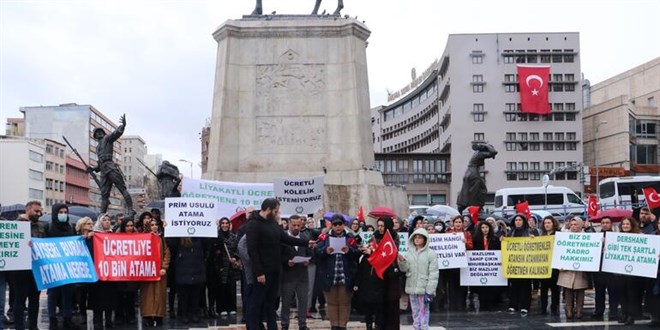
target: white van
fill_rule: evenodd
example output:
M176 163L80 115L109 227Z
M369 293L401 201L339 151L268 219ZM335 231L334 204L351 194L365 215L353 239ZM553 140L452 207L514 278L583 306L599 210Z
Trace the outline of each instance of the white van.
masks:
M551 213L555 216L564 216L569 214L580 215L584 215L586 210L585 203L570 189L566 187L549 185L547 188L547 205L546 202L546 189L541 187L504 188L496 191L494 205L495 206L494 213L500 215L508 217L516 213L515 207L516 203L527 201L531 210L545 210Z

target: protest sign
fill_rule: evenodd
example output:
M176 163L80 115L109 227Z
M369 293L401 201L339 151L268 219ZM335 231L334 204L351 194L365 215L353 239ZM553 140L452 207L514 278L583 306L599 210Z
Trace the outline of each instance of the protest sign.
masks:
M204 180L197 180L183 177L181 197L204 199L212 201L218 205L218 215L228 217L237 212L245 209L251 206L259 209L264 199L274 197L273 188L273 183L249 183L227 182Z
M493 250L480 250L478 251L467 251L467 268L460 268L460 286L507 286L509 281L502 275L501 251Z
M32 258L32 271L38 290L42 290L74 283L92 283L97 281L97 275L95 271L92 258L86 245L84 239L80 236L66 236L68 237L44 238L32 238L31 254Z
M190 198L165 198L165 218L167 222L165 229L165 237L217 237L218 231L217 222L219 218L218 211L219 204L210 200L206 200Z
M160 280L161 258L161 246L160 237L152 234L114 233L97 233L93 236L94 252L94 262L99 280L104 281L155 281Z
M595 272L599 272L601 258L603 233L583 233L561 232L556 232L553 251L552 264L552 268L564 270Z
M607 232L605 238L605 251L603 256L602 271L606 272L652 278L656 278L658 267L658 253L660 246L660 236L654 235L634 234L618 232Z
M29 221L0 221L0 271L26 270L31 269L31 262L29 242L31 237L31 226Z
M274 179L274 195L280 202L280 214L309 214L314 213L323 208L324 184L324 176L318 176L318 177L298 179L292 179L278 178Z
M398 235L399 242L398 246L398 250L400 254L404 254L408 249L408 235L410 235L406 232L399 232ZM369 241L373 238L373 233L375 232L366 232L362 231L364 232L360 232L359 236L361 237L361 245L364 246L368 246Z
M502 243L502 261L503 273L505 277L510 279L523 278L528 279L539 278L539 279L551 277L552 248L554 244L554 236L538 236L533 238L529 237L506 237Z
M447 269L467 267L466 247L464 242L462 241L464 237L463 232L458 234L433 234L429 235L429 248L437 253L439 269Z

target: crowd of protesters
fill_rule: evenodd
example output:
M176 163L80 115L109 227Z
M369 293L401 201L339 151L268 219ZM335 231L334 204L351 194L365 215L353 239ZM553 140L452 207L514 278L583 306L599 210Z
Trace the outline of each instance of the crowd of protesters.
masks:
M351 313L361 313L367 329L399 329L401 313L411 313L414 329L428 329L430 313L439 311L504 310L526 316L534 310L558 318L562 296L566 320L584 319L585 290L594 287L596 308L590 319L603 320L607 297L608 318L630 326L646 312L651 315L651 326L660 326L660 282L656 279L599 272L591 273L569 270L554 270L549 279L511 279L506 287L461 287L458 269L438 270L437 254L429 248L429 235L439 233L462 235L467 250L500 250L503 237L528 237L552 235L559 231L594 232L594 226L578 217L569 218L563 227L552 215L544 218L537 224L519 213L506 222L489 217L483 221L474 221L468 216L457 216L446 221L430 222L421 215L407 220L383 216L372 226L359 219L349 219L339 214L320 221L304 215L294 215L281 220L279 201L266 198L258 210L246 210L247 222L235 233L228 218L218 220L218 238L164 238L163 232L166 225L157 209L140 214L137 219L114 219L105 213L94 219L84 217L71 224L67 205L53 204L50 223L39 222L42 211L40 202L29 202L18 220L31 222L32 237L83 236L93 256L92 239L95 233L150 233L159 237L161 244L161 280L152 282L106 282L65 285L47 290L47 309L50 329L76 329L86 326L88 311L92 312L94 326L98 328L137 324L139 314L145 327L162 327L164 318L177 319L183 324L198 323L203 318L241 317L248 330L277 330L278 311L282 330L289 330L292 305L297 307L296 319L299 330L307 330L307 320L323 310L332 330L345 330ZM4 316L4 293L2 297L3 316L0 320L13 322L16 329L37 329L40 294L30 270L0 273L0 291L7 282L10 290L8 321ZM603 217L599 230L652 235L660 235L660 225L650 209L641 208L615 228L611 218ZM383 240L391 238L398 247L398 232L408 232L408 251L397 255L395 260L380 274L369 261ZM237 316L237 288L240 282L243 312ZM372 232L369 241L362 241L362 232ZM72 318L77 314L80 320L78 324ZM540 306L532 309L534 300Z

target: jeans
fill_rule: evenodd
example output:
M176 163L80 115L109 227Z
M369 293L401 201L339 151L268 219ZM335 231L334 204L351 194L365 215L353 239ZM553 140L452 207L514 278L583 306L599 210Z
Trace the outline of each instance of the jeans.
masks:
M276 311L277 307L276 303L279 289L280 273L278 272L265 273L266 282L262 284L255 282L248 291L248 303L246 320L247 330L255 330L259 329L259 324L261 319L260 315L262 310L264 311L267 323L267 330L277 330L277 318Z
M56 318L56 308L59 300L61 300L62 304L64 319L71 319L72 315L73 296L74 288L74 284L70 284L48 289L48 297L47 302L48 312L49 318Z

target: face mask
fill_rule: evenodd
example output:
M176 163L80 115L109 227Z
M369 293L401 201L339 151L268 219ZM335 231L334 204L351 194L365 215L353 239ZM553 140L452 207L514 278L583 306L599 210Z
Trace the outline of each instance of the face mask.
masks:
M64 213L65 214L58 214L57 217L58 221L61 222L66 222L68 219L68 214Z

